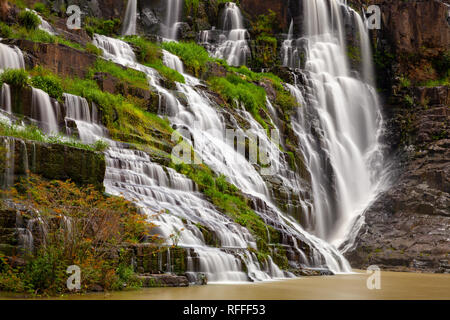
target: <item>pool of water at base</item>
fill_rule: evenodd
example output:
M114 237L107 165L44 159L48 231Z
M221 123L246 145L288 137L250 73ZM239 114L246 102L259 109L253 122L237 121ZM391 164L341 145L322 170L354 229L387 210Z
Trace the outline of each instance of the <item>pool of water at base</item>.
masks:
M319 299L323 300L372 299L394 300L425 299L450 300L450 274L428 274L418 273L380 272L380 289L369 290L367 285L368 279L371 275L362 270L355 270L355 274L318 277L304 277L288 280L254 283L232 284L211 284L204 286L192 286L185 288L151 288L104 293L93 293L78 295L67 295L51 299L76 300L185 300L187 296L191 300L314 300ZM0 293L0 299L24 299L24 296Z

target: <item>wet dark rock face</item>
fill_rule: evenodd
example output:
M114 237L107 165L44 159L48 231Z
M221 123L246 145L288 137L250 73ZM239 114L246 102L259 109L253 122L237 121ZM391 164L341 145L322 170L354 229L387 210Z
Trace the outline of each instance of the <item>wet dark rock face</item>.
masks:
M365 268L371 265L377 265L385 269L399 271L440 272L450 272L449 258L450 248L450 167L448 163L450 158L449 117L450 87L442 87L429 88L419 87L408 90L414 99L414 105L406 107L402 96L409 94L405 92L393 98L388 111L391 115L388 122L392 141L399 141L396 172L397 176L389 189L380 195L378 199L365 213L365 223L359 232L354 245L346 254L353 267Z
M450 27L446 20L449 1L374 1L380 6L382 13L382 29L372 33L376 45L375 56L383 62L377 64L378 85L383 91L384 108L386 124L385 142L389 146L391 161L394 165L392 186L385 191L365 213L365 223L357 235L355 245L345 254L354 268L363 268L375 264L385 269L399 271L436 272L450 272L449 258L450 248L450 200L449 161L450 157L449 122L450 86L424 87L418 86L421 82L439 78L439 73L445 74L446 70L434 70L434 62L450 50ZM360 1L351 1L353 6L359 8L364 4ZM399 78L408 79L408 86L399 84Z
M81 185L93 185L99 190L104 191L103 183L106 167L106 162L103 154L89 150L81 149L60 144L51 144L25 140L14 138L0 137L2 144L6 138L14 148L11 151L8 161L13 163L14 181L27 174L27 170L32 173L40 175L47 179L58 180L70 180ZM5 159L4 150L0 153L1 159ZM3 180L4 172L0 172Z

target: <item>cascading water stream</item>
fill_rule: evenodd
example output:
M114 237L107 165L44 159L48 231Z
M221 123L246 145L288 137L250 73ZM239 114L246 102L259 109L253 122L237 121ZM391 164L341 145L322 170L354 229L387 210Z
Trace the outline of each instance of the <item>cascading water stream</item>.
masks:
M1 108L8 113L10 113L12 112L11 101L11 92L9 84L3 83L1 91L0 108Z
M233 223L213 208L192 190L176 190L175 186L164 183L162 166L151 163L147 155L124 149L117 149L114 157L111 153L108 158L115 161L109 163L108 170L116 173L104 181L111 186L110 190L116 190L117 194L123 193L131 199L138 199L138 203L151 214L160 209L170 208L170 215L162 215L160 220L164 222L161 228L180 232L182 243L193 247L193 241L199 244L195 249L200 258L201 269L214 279L233 281L242 280L241 263L245 263L248 269L257 270L248 276L255 279L263 280L269 277L278 277L283 273L271 261L267 261L267 271L262 270L254 255L244 249L244 247L254 247L254 240L247 230ZM295 245L298 239L311 245L313 253L310 261L297 246L298 255L304 257L303 266L315 266L328 267L335 272L350 271L350 267L338 252L319 239L306 234L294 220L284 216L270 200L270 194L263 179L252 165L230 145L226 143L224 121L212 102L196 87L201 82L197 79L185 74L186 84L177 83L177 90L186 96L187 106L183 105L168 91L159 85L159 77L155 70L138 64L132 50L129 45L119 40L96 35L94 43L105 51L105 57L124 65L145 72L149 78L150 85L166 98L164 110L173 124L181 133L185 127L194 136L196 152L202 156L202 160L215 171L228 177L232 183L253 197L258 214L266 221L271 221L286 233ZM186 228L181 220L186 219L188 226L195 224L199 213L208 221L216 216L229 221L224 225L212 225L213 232L219 234L224 231L231 237L229 226L239 229L232 231L243 241L237 246L239 253L229 255L222 239L222 249L205 246L197 232L185 234L192 228ZM146 169L147 177L141 177L141 165L137 165L135 159L138 155L141 159L137 163L143 163L147 166L157 166L161 172L156 183L147 178L150 170ZM163 51L165 64L183 73L182 62L173 55ZM269 153L279 153L278 148L263 134L261 138ZM185 209L185 202L189 203L193 196L195 200ZM275 162L273 166L287 166L283 160L282 165ZM244 253L246 258L236 259L236 254L240 256ZM125 161L127 153L131 153L130 160ZM244 118L253 118L248 114L243 114ZM187 192L180 198L179 191ZM177 207L172 207L175 196ZM255 120L252 125L256 127Z
M203 44L204 43L209 47L211 52L214 57L226 60L229 65L236 66L245 65L251 53L247 40L249 39L249 35L244 26L242 14L238 6L232 2L226 3L222 13L221 23L218 27L223 31L219 36L218 46L216 46L209 44L209 40L211 31L202 31L201 36Z
M7 45L0 43L0 73L7 69L25 69L25 64L22 52L19 48L15 47L12 48Z
M33 12L39 19L40 21L40 25L37 27L41 30L45 31L50 34L53 35L57 35L57 33L51 25L44 19L43 19L41 15L34 10L31 10L27 8L24 10Z
M103 140L114 146L114 142L108 138L108 130L100 124L97 118L97 114L98 112L95 104L92 104L92 112L90 109L87 100L81 97L65 93L64 94L65 104L64 104L66 111L66 130L69 135L74 135L67 123L70 120L75 121L78 134L81 140L85 143L92 144L99 140Z
M57 119L57 110L59 110L59 103L55 101L55 107L53 104L48 94L40 89L32 88L32 108L31 115L32 119L37 120L39 125L42 129L42 130L48 134L55 134L59 132L59 127Z
M166 16L162 28L163 28L162 32L162 36L167 39L172 40L176 40L178 31L178 25L181 19L181 15L184 1L182 0L166 0L167 2Z
M124 36L131 35L135 35L136 33L137 10L137 0L128 0L127 9L126 8L125 18L123 23L122 34Z
M194 274L198 272L207 274L208 280L213 282L230 281L246 281L250 278L256 280L268 279L272 276L264 272L244 274L242 265L243 260L239 258L241 254L254 264L258 264L256 256L251 254L248 248L256 248L256 242L248 230L235 223L215 209L197 190L195 185L192 181L170 169L161 166L153 162L147 154L139 151L118 147L107 150L107 172L105 180L105 185L108 192L113 194L122 195L136 202L150 218L159 212L169 212L157 216L158 224L157 233L170 240L170 235L179 234L178 246L189 248L190 255L189 260L199 262L190 264L189 273ZM159 85L156 71L137 63L133 52L129 45L119 40L96 35L94 43L105 51L105 57L129 67L145 72L149 78L150 85L165 97L166 106L180 105L176 98L169 92ZM212 231L219 241L221 249L212 247L207 245L198 224ZM182 69L182 64L177 62L173 67ZM193 81L193 77L186 76L187 81ZM277 270L274 265L270 270Z
M25 64L23 55L20 49L16 47L10 47L0 42L0 74L8 69L25 69ZM10 114L12 112L11 101L11 93L10 86L4 82L1 89L0 104L0 108Z
M383 123L376 91L372 86L373 77L369 38L361 17L341 1L304 0L304 37L297 40L289 39L285 41L282 52L285 65L292 68L299 67L299 52L305 52L305 69L303 73L306 84L303 93L300 86L289 85L290 90L302 106L292 124L300 140L300 144L310 173L314 202L312 215L303 218L305 228L322 238L338 246L348 237L351 226L364 210L376 196L380 188L381 166L383 162L379 138L382 131ZM344 33L344 14L353 17L359 32L362 55L362 80L352 77L347 57Z

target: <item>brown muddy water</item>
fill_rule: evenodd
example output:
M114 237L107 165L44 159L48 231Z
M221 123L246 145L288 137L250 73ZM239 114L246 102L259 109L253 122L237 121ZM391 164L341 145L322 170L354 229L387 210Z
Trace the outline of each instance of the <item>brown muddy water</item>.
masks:
M129 291L106 293L96 293L80 295L68 295L55 299L80 300L194 300L310 300L323 299L327 300L368 299L382 299L393 300L404 299L408 300L417 299L427 299L450 300L450 274L421 274L415 273L381 272L380 279L380 289L368 290L367 281L370 275L362 271L355 271L355 274L320 277L305 277L288 280L258 283L232 284L212 284L205 286L193 286L186 288L152 288ZM0 299L20 299L24 297L12 296L5 293L0 293Z

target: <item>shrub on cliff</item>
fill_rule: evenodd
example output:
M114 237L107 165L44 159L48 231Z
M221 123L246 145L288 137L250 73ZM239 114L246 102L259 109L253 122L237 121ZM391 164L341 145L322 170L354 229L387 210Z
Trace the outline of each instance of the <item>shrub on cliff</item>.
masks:
M40 89L46 92L52 97L56 99L61 100L62 99L63 91L61 80L57 77L51 74L46 74L48 75L39 75L32 77L31 82L32 86L36 88Z
M0 21L0 37L3 38L10 38L12 34L12 30L10 26L9 26L3 22Z
M213 90L221 94L222 97L227 101L232 104L236 102L242 103L245 107L252 115L256 116L260 108L265 108L266 102L266 94L263 88L256 85L243 79L237 75L229 75L225 78L213 78L209 81Z
M181 58L181 59L186 67L188 72L198 77L199 77L201 73L205 71L206 65L207 62L212 60L209 55L205 48L202 47L193 42L165 42L161 44L162 48Z
M29 83L29 79L28 74L25 70L19 69L7 69L5 72L0 75L0 84L4 83L21 88L27 86Z
M25 266L15 269L3 258L3 265L0 274L0 290L25 291L40 294L57 294L67 291L66 285L67 275L66 270L68 266L75 265L81 267L81 282L83 291L88 290L95 285L100 285L107 290L123 288L125 282L128 286L138 284L133 277L133 272L129 273L130 257L125 250L118 249L124 243L137 243L146 239L159 244L158 236L149 237L149 231L155 226L145 221L147 217L138 213L138 209L129 202L119 197L109 197L95 190L94 186L80 187L69 181L46 181L32 174L29 178L24 179L5 195L27 208L34 208L27 211L28 219L36 219L37 223L36 228L43 230L34 239L34 250L28 253ZM13 283L7 280L12 278L17 280Z
M97 47L91 43L87 43L86 46L86 52L96 55L101 57L103 54L103 50Z
M107 20L101 19L91 16L87 16L84 21L85 25L86 25L85 30L91 38L95 33L107 36L112 36L119 33L121 23L120 19Z
M138 36L127 36L122 39L128 42L135 46L138 50L137 58L142 64L155 63L161 60L162 54L160 48L154 43L146 40Z
M34 4L34 10L40 14L45 17L49 17L50 15L50 8L43 3L42 2L38 2Z
M21 11L18 17L19 23L23 26L28 30L33 30L37 29L41 22L40 18L34 13L32 11L24 10L22 11Z

